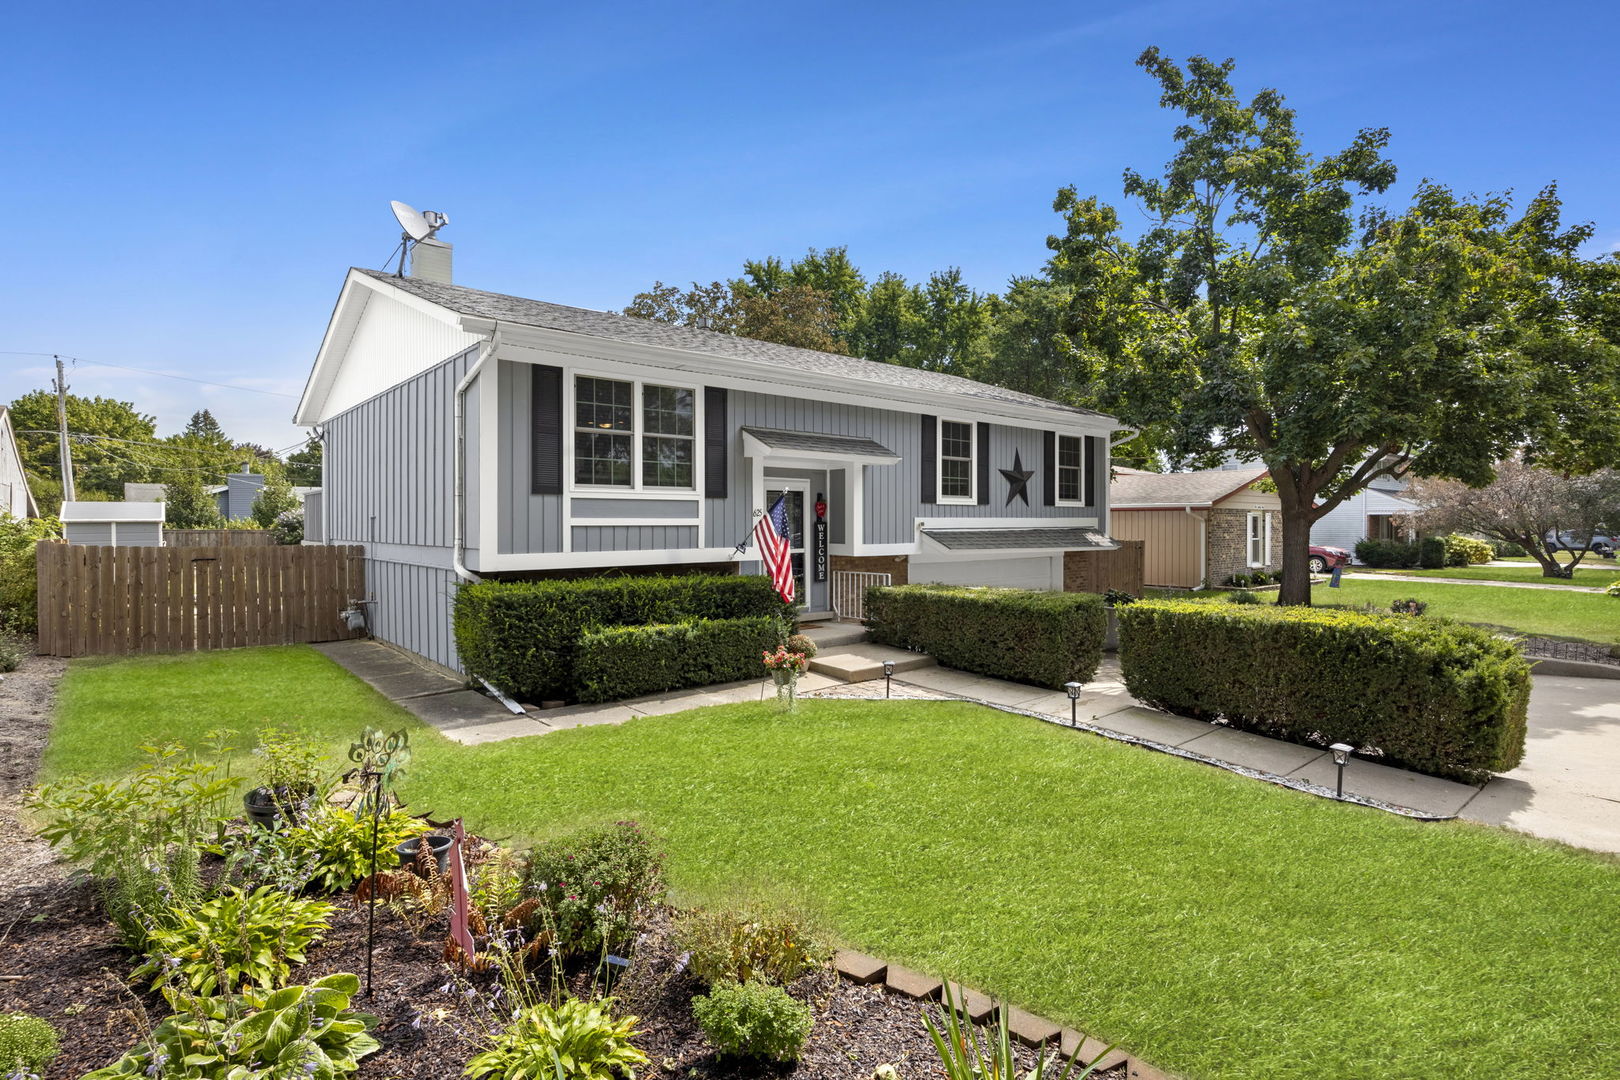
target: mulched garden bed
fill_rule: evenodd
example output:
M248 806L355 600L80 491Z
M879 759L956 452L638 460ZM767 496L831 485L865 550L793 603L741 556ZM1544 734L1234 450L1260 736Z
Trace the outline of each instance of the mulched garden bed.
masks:
M708 1046L692 1015L690 1001L703 988L684 968L671 941L668 916L661 914L648 928L634 951L630 968L612 989L625 1011L640 1017L638 1045L651 1061L637 1076L730 1079L772 1076L809 1080L868 1080L880 1064L893 1064L902 1078L941 1076L933 1045L921 1022L921 1010L940 1008L846 981L827 969L801 978L788 989L815 1009L815 1024L800 1063L784 1067L721 1059ZM23 1010L46 1018L61 1031L63 1050L41 1080L75 1080L87 1071L108 1064L130 1048L167 1011L160 997L125 981L134 961L102 914L89 884L79 881L15 897L0 930L0 1011ZM419 940L396 914L378 905L373 997L357 996L353 1007L377 1014L381 1050L362 1061L357 1077L439 1080L458 1076L472 1054L496 980L489 974L465 975L442 962L445 922L441 919ZM364 976L366 909L341 896L327 937L288 981L300 984L340 970ZM591 972L574 972L569 981L577 994L589 991ZM1034 1050L1020 1049L1021 1072L1035 1065ZM1124 1069L1103 1075L1117 1079Z

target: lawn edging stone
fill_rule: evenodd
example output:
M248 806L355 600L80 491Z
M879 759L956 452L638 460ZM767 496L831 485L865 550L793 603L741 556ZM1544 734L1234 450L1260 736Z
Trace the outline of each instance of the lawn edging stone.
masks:
M887 966L884 982L886 989L917 1000L934 1000L940 996L943 984L942 980L928 976L899 965L891 964Z
M835 969L846 980L862 985L884 982L887 969L885 962L865 954L849 950L836 950L833 961Z

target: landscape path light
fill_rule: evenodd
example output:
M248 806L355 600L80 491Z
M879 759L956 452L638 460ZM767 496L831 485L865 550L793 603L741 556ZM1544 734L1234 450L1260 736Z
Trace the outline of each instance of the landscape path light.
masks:
M891 698L892 688L892 678L895 668L895 664L893 660L883 660L883 669L885 681L885 699Z
M1068 681L1063 685L1071 703L1071 727L1077 727L1077 702L1082 690L1082 683L1075 681Z
M1336 797L1342 800L1344 792L1344 770L1354 748L1346 743L1334 743L1330 747L1338 772Z

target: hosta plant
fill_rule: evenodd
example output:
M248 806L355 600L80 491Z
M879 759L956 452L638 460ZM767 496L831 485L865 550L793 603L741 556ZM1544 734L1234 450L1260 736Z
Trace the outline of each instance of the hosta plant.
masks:
M228 993L247 986L270 987L287 977L290 963L303 963L308 948L322 939L333 908L331 904L295 897L266 886L248 892L232 887L197 907L174 909L163 923L150 928L147 941L147 959L134 971L137 977L150 978L154 987L175 978L201 994Z
M502 1080L605 1080L632 1075L635 1068L648 1062L646 1055L631 1044L637 1017L613 1018L611 1012L612 998L590 1001L569 997L556 1007L543 1002L521 1009L508 1026L492 1039L489 1048L470 1059L463 1074L474 1080L487 1077Z
M308 821L287 833L288 844L315 856L312 883L324 891L347 891L372 873L373 818L368 814L356 814L341 808L328 806L312 814ZM400 863L394 846L430 830L428 823L396 808L376 820L376 867L379 871L392 869Z
M165 992L176 1011L160 1023L150 1036L114 1064L87 1074L81 1080L112 1080L125 1077L158 1080L331 1080L355 1073L361 1059L377 1050L380 1044L370 1033L378 1018L348 1008L360 984L355 974L334 974L304 986L215 997L188 997L171 991Z

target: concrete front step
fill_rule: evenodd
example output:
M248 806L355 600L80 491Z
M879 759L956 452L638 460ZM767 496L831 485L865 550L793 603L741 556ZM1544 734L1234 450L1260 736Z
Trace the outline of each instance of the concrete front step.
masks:
M800 625L800 632L811 639L821 651L862 642L866 639L867 631L864 624L856 622L833 621Z
M810 663L810 670L847 683L863 682L882 678L884 661L893 661L895 674L936 666L933 658L923 654L872 644L859 644L818 654Z

